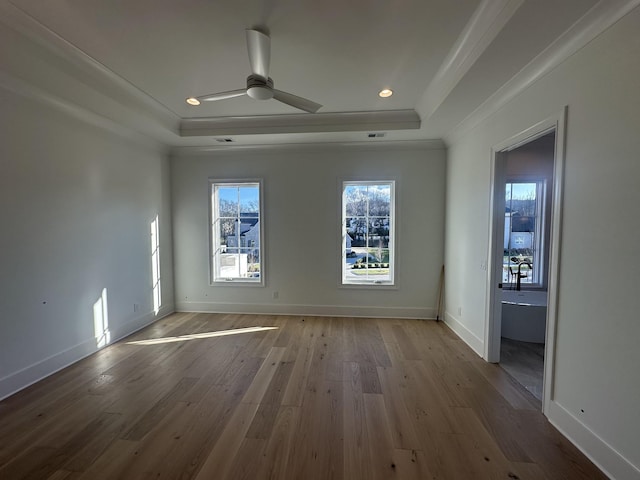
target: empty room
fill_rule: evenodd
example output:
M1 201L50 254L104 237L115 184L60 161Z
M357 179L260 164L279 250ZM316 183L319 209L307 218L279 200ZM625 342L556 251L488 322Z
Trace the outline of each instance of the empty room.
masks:
M0 479L506 479L595 479L640 480L640 375L640 323L632 299L637 297L640 179L640 0L461 0L327 2L264 0L91 2L0 0Z

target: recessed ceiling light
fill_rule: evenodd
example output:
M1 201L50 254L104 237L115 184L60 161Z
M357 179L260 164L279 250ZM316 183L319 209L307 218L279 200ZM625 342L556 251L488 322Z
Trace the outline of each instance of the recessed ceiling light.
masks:
M393 93L394 92L390 89L382 89L378 94L380 97L385 98L390 97Z
M186 99L186 101L189 105L196 106L200 105L200 101L196 98L194 97L190 97Z

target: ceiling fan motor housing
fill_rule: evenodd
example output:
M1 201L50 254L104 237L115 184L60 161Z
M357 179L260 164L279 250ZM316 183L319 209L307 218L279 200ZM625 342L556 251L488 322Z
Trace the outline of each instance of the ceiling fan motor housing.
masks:
M265 79L258 75L252 74L247 77L247 95L252 98L258 100L267 100L273 98L274 94L273 89L273 80L269 77L265 82Z

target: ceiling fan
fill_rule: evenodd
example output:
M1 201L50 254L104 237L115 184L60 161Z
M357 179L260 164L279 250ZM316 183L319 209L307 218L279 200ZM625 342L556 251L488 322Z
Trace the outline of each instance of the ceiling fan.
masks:
M247 46L252 74L247 77L247 88L187 98L186 102L190 105L196 106L203 102L222 100L246 95L257 100L267 100L272 98L288 105L310 113L315 113L323 106L310 100L274 88L274 82L269 76L270 52L270 37L262 32L252 29L246 29Z

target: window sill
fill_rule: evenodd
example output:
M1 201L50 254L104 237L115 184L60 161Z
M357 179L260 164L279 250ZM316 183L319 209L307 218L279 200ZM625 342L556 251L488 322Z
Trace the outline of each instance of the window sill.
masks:
M340 283L338 288L353 289L381 290L398 290L397 285L390 283L376 283L372 282L370 283Z
M227 286L260 287L264 287L266 283L262 280L256 281L237 279L230 279L228 280L217 280L210 282L210 286Z

